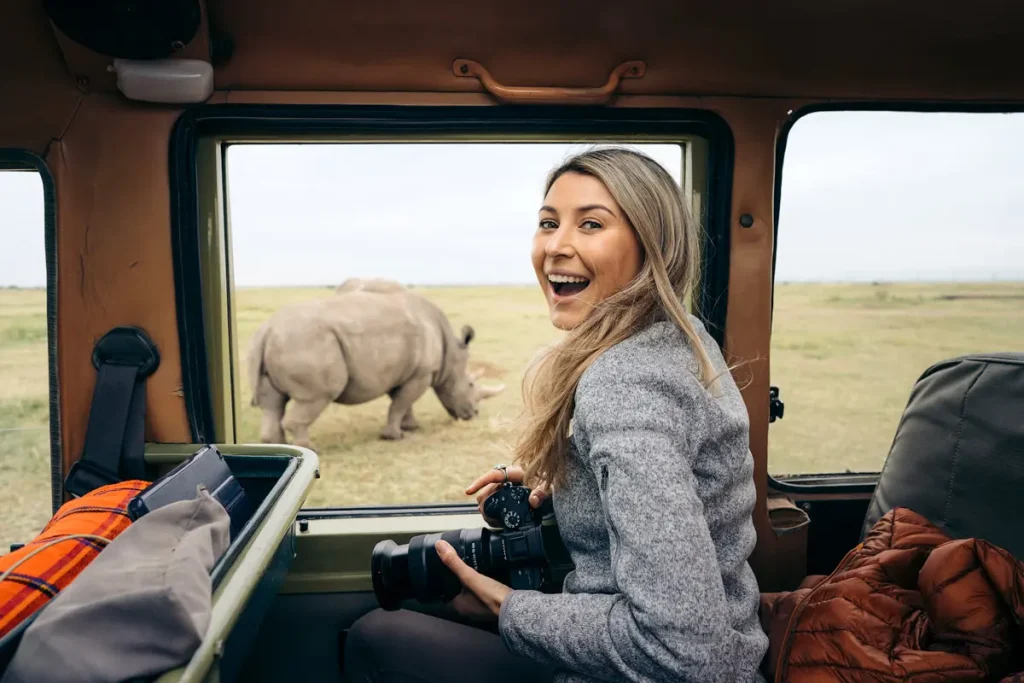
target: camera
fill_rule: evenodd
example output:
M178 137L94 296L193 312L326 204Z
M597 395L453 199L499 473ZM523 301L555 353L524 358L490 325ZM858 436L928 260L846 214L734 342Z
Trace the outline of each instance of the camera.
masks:
M516 589L558 592L566 574L574 567L561 540L549 497L536 511L529 506L530 488L507 482L484 501L483 511L486 519L497 521L501 528L461 529L415 536L406 545L397 545L392 539L380 541L373 550L371 562L373 589L378 602L384 610L395 610L403 600L412 598L424 603L452 600L462 589L459 580L441 561L434 547L437 540L444 540L452 546L465 563L477 571Z

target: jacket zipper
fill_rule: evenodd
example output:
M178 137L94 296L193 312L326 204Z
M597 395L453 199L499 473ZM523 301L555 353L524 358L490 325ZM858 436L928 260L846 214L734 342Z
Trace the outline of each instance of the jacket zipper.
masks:
M784 632L785 638L776 663L776 671L773 683L782 683L784 679L783 663L787 660L792 643L791 629L798 616L806 606L809 600L821 587L825 585L840 571L845 568L856 552L862 549L864 543L859 543L844 556L833 571L806 594L795 607L788 621Z
M599 485L603 504L605 521L613 542L611 562L611 570L613 581L616 575L617 563L619 556L619 541L618 536L608 510L609 505L607 499L607 489L609 481L609 470L607 464L602 464L600 470L600 483Z

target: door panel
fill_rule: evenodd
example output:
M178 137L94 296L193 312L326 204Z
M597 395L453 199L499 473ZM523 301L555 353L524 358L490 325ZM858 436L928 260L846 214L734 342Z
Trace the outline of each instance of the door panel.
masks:
M342 646L345 631L362 615L378 607L372 588L370 562L373 548L379 540L390 539L402 545L415 535L482 526L482 518L472 507L460 506L447 513L439 509L432 514L300 518L297 522L296 557L288 576L257 636L243 672L243 680L260 681L292 680L326 682L340 681ZM411 601L405 608L455 618L444 605L422 605Z

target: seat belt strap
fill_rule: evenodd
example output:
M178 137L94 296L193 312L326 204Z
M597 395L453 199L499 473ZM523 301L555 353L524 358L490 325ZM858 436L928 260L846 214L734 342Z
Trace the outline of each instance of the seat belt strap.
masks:
M128 479L140 479L145 477L144 449L146 393L146 380L159 366L159 356L156 346L141 328L124 326L112 329L94 347L93 364L98 373L92 400L84 447L79 459L71 468L65 480L65 489L73 496L81 496L99 487Z

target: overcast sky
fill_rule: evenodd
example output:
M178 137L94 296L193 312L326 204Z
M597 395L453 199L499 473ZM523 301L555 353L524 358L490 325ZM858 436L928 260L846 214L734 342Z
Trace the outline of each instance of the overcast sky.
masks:
M230 148L227 167L236 279L238 286L332 284L354 276L395 278L408 283L533 283L529 250L546 173L580 145L501 144L340 145L251 145ZM777 266L777 280L1024 279L1024 115L847 112L809 114L792 129L785 157ZM0 173L0 285L39 286L44 283L42 185L35 173ZM640 146L680 179L681 148L671 145Z

